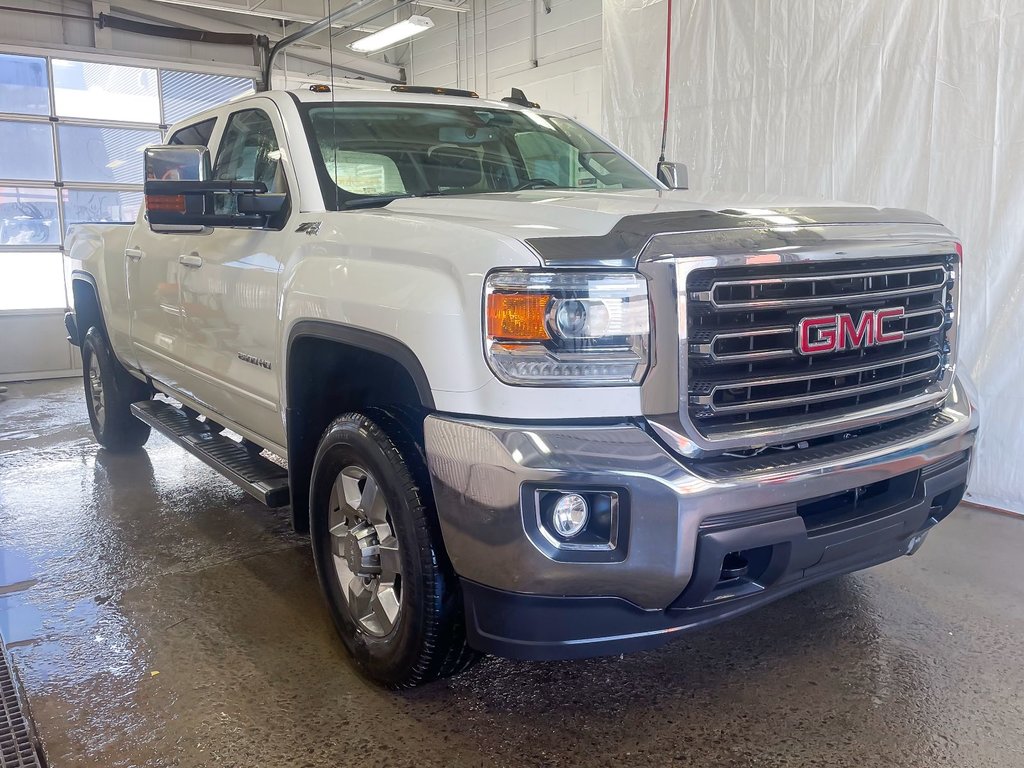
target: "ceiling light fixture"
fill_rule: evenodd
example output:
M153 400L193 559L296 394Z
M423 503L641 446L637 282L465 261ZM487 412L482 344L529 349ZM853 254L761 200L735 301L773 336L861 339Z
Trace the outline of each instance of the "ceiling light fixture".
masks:
M430 18L425 16L414 15L409 18L389 26L351 43L348 47L354 51L362 53L370 53L382 50L430 29L434 26L433 22Z

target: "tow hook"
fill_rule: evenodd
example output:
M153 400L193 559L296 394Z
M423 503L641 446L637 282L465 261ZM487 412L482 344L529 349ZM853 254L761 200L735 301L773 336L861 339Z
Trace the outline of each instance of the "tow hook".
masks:
M915 554L920 548L924 541L927 535L927 532L923 532L914 535L909 541L907 545L906 554L908 556Z

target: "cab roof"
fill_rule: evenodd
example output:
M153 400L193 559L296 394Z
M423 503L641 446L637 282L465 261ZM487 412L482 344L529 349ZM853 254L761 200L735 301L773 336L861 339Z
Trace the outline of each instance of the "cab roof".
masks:
M284 91L269 91L259 95L270 95L287 94L302 103L363 102L437 104L445 104L467 106L478 106L489 109L503 109L513 111L524 111L531 109L515 103L469 96L431 93L396 92L389 89L359 88L340 86L331 92L315 92L307 88Z

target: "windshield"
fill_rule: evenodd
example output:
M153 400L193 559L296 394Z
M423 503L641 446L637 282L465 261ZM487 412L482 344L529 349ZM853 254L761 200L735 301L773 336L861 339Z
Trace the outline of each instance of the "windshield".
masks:
M546 188L581 190L622 189L654 189L657 185L625 157L572 120L529 112L459 105L335 103L306 105L304 113L326 205L333 210L386 204L397 197L494 193Z

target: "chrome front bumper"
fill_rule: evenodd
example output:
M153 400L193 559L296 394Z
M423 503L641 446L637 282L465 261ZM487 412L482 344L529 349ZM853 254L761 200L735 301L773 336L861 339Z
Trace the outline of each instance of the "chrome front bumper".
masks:
M979 417L963 382L957 380L942 408L915 426L878 432L848 443L834 443L822 450L809 449L800 456L784 453L716 466L677 458L639 426L628 423L600 426L552 426L512 425L435 416L425 419L425 446L445 547L457 574L464 580L506 592L534 595L602 596L620 598L645 611L664 610L676 603L693 578L701 531L733 521L736 525L754 523L765 511L793 509L801 503L915 473L925 477L929 467L944 466L959 455L963 460L963 485ZM622 559L600 561L555 557L530 535L524 515L528 488L622 488L628 498L628 512L622 519L626 544ZM904 553L913 532L890 527L893 540L900 537Z

